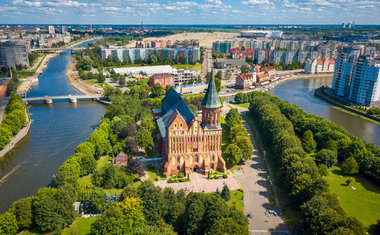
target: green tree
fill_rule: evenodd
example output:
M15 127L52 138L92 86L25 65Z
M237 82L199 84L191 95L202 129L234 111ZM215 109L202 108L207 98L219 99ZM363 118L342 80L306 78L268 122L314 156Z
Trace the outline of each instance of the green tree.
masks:
M344 171L342 172L348 175L353 175L358 173L359 171L359 165L355 159L354 157L350 157L345 160L344 161L341 166L341 170Z
M171 87L170 85L166 85L165 90L165 94L167 94Z
M214 82L215 80L215 84L217 92L220 92L221 90L221 80L217 78L215 78Z
M84 210L87 214L89 213L93 214L97 214L102 212L106 205L106 193L100 188L94 188L87 196L84 202L83 203Z
M8 234L12 235L17 233L18 229L19 229L16 216L12 213L8 212L4 212L6 213L0 214L0 234Z
M151 130L145 127L140 127L139 130L137 138L137 144L141 147L145 149L145 153L149 155L152 151L154 144Z
M79 144L75 150L75 154L81 154L85 155L94 156L95 152L95 148L93 144L89 142L85 142L80 144Z
M219 70L216 75L215 77L219 79L220 80L222 80L223 74L222 70Z
M153 98L156 97L160 97L164 95L165 91L163 87L158 83L156 83L152 88L151 93Z
M323 164L327 166L329 168L337 163L337 153L333 151L326 149L321 149L323 150L319 151L315 157L317 163L319 164Z
M147 181L143 181L141 185L139 187L139 195L141 195L141 198L143 202L143 211L147 222L152 225L157 224L160 219L167 213L166 205L161 192L161 188L154 186L153 182L149 180Z
M242 157L242 154L240 149L237 145L233 144L229 144L224 152L223 157L227 164L231 166L233 166L237 164L241 161Z
M250 159L252 157L253 151L253 146L251 141L249 137L245 136L238 136L231 142L236 145L240 148L242 156L243 159L246 160Z
M302 138L302 145L305 151L309 153L315 151L317 145L313 137L313 133L309 130L307 130L304 134Z
M218 235L223 235L227 234L236 235L249 235L248 226L239 224L231 218L222 218L216 222L211 228L211 230L209 233L209 234Z
M220 195L221 195L221 196L225 201L229 201L231 197L230 192L230 191L227 185L224 185L223 189Z
M249 69L247 65L242 65L240 69L242 74L248 73L249 71Z
M2 123L1 125L0 123L0 149L2 149L8 144L11 139L13 135L12 136L12 132L9 128L8 125L6 125Z
M11 204L10 212L12 212L16 217L18 225L20 229L27 229L31 227L33 222L32 217L33 219L32 212L32 202L31 198L23 198Z

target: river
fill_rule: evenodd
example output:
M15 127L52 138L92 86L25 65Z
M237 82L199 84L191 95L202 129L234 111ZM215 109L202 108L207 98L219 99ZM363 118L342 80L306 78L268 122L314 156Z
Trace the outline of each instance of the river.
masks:
M67 158L73 154L77 145L85 141L96 127L103 116L105 111L105 107L95 102L87 101L74 104L63 102L55 102L51 105L41 104L32 104L28 105L28 109L32 122L31 128L29 134L20 142L16 146L8 155L0 159L0 213L6 211L13 202L21 198L30 196L36 193L39 188L49 185L58 168ZM57 57L50 60L47 67L39 79L39 83L32 88L28 94L28 97L51 95L58 95L79 94L74 88L70 86L65 75L71 56L70 50L60 53ZM87 42L80 45L86 46Z
M324 85L332 85L332 77L319 77L315 78L296 79L287 81L280 84L273 89L269 91L269 93L289 102L297 105L305 110L306 112L315 114L324 117L345 128L352 134L368 142L373 143L380 147L380 125L356 115L342 111L317 98L313 94L314 90Z

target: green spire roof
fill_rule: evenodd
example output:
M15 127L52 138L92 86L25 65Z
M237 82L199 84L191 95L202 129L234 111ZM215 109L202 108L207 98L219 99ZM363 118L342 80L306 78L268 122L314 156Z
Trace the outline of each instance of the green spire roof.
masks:
M217 108L221 107L221 105L217 91L215 83L213 71L212 73L207 90L207 91L201 105L206 108Z

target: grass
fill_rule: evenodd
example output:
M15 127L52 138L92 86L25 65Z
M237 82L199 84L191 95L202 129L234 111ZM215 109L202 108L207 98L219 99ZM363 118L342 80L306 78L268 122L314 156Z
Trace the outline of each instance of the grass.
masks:
M241 165L236 165L232 167L228 170L230 170L232 172L238 169L238 168L242 169L243 166Z
M201 97L205 95L202 93L198 93L196 94L185 94L182 96L187 97Z
M232 104L243 108L244 108L248 109L250 105L250 103L242 103L240 104Z
M351 177L347 176L341 176L340 168L335 166L329 169L329 175L325 177L329 185L330 191L336 194L339 198L340 204L344 210L349 216L353 216L360 220L370 231L370 233L375 234L372 229L376 223L376 220L380 220L380 188L372 182L362 176ZM346 184L346 179L352 179L351 185L347 186ZM357 188L355 190L351 187Z
M96 221L97 217L88 217L90 218L77 217L75 221L73 222L69 228L65 228L62 233L63 235L79 234L89 234L91 229L91 225Z
M242 191L238 190L232 190L230 191L231 197L230 201L226 202L229 207L231 207L235 206L236 208L237 209L243 212L244 212L244 202L243 197L244 193Z

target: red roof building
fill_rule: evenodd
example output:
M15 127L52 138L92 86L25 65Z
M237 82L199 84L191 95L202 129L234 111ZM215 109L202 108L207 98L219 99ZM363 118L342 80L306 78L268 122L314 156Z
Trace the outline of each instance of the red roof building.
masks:
M238 89L243 89L241 90L248 89L252 86L255 81L255 78L257 78L252 75L254 74L239 74L238 76L237 74L235 86Z
M232 48L231 51L232 58L237 59L237 58L242 59L250 58L254 58L254 56L255 50L253 49L249 49L242 51L235 48Z
M173 87L175 86L174 75L170 73L161 73L159 74L155 74L150 77L149 82L150 86L154 86L154 84L158 83L165 88L167 84Z
M112 161L114 165L115 166L120 167L129 165L128 164L128 154L126 154L123 152L122 152L118 154L117 157L112 160Z

